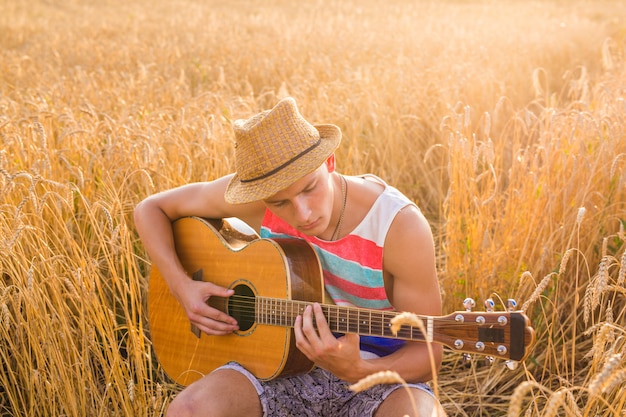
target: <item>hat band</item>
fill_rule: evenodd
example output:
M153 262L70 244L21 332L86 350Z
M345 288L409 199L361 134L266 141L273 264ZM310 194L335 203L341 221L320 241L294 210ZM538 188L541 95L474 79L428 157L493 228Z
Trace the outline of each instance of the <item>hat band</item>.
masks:
M311 146L292 158L276 168L260 176L254 178L248 179L240 179L240 183L247 183L264 179L278 172L284 168L297 160L308 153L315 148L320 145L321 141L321 137L318 141Z

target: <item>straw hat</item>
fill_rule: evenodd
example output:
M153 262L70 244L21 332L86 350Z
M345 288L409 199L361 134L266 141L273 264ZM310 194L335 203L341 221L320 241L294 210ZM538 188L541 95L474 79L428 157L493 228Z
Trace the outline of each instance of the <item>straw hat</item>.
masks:
M226 201L230 203L245 203L265 199L286 188L296 181L320 167L339 145L341 138L341 131L337 126L328 124L314 126L305 120L299 112L295 100L289 97L282 100L272 109L258 114L246 120L236 120L233 124L235 139L236 174L230 181L225 194Z

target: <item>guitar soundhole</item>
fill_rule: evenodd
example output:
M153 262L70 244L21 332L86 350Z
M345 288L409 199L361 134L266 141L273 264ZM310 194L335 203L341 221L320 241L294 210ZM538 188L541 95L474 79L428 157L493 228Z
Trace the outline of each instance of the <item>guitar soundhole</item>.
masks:
M237 320L239 327L239 331L242 332L248 331L254 325L256 320L255 313L255 297L254 293L250 287L243 284L239 284L234 287L235 294L228 298L228 314Z

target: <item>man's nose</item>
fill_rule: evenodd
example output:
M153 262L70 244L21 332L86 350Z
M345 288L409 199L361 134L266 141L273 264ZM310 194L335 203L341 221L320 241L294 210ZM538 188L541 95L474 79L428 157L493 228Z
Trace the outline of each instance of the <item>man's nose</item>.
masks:
M310 216L311 211L309 207L305 200L301 198L296 198L293 204L294 209L294 213L296 220L300 223L306 223Z

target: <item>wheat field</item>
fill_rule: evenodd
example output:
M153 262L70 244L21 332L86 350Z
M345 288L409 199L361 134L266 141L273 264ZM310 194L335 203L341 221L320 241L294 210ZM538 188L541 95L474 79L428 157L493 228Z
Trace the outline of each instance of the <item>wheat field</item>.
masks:
M347 174L374 172L414 199L430 220L435 234L445 314L461 309L464 297L475 297L479 308L491 296L500 310L507 298L515 298L530 318L538 339L528 358L512 371L500 360L489 366L477 355L467 364L460 354L447 350L436 389L450 416L626 416L626 3L619 1L388 0L247 1L187 0L3 0L0 4L0 369L0 416L160 416L180 388L166 378L152 350L146 308L150 264L132 224L132 209L146 195L188 182L212 179L233 170L231 122L272 106L281 97L292 95L310 122L338 124L345 135L337 154L339 170Z

